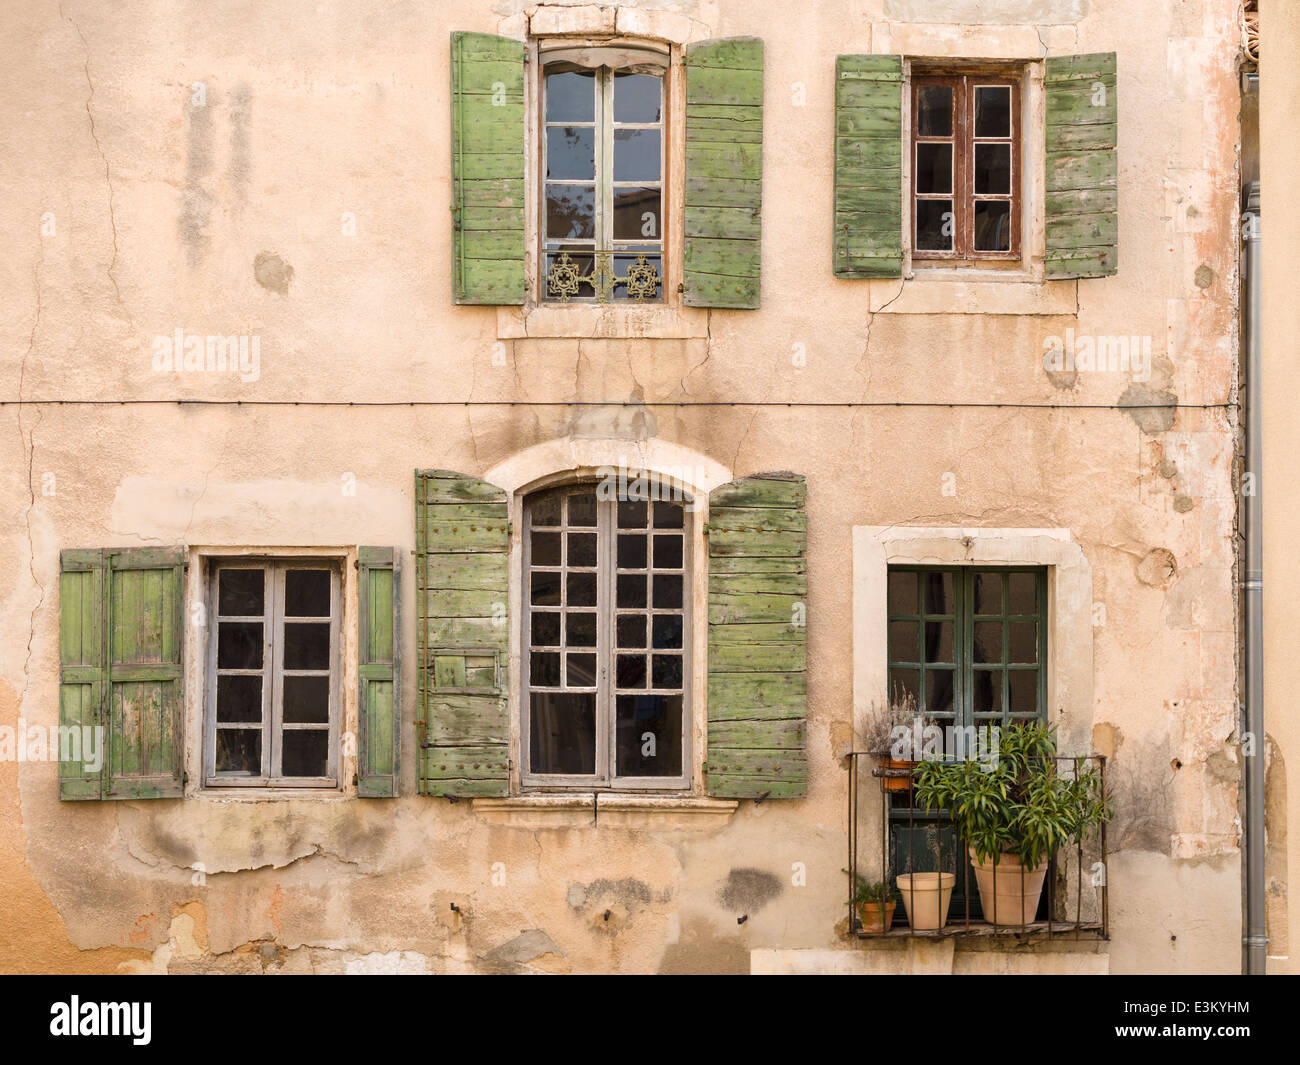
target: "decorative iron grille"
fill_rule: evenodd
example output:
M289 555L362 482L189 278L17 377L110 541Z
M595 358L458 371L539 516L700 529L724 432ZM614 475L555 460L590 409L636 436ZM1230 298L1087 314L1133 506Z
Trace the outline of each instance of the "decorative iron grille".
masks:
M627 300L638 302L658 300L663 279L657 265L659 256L630 250L590 250L583 248L547 252L546 294L548 299L567 302L573 299L594 299L599 304ZM630 258L634 255L635 259L629 263L625 272L619 275L616 270L616 258Z

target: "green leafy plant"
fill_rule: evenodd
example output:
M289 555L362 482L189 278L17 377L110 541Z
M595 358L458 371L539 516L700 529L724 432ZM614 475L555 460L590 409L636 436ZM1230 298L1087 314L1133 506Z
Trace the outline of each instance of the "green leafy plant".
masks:
M982 863L997 859L1000 854L1015 854L1026 868L1035 868L1065 844L1077 842L1113 817L1113 802L1105 793L1099 769L1079 766L1076 775L1061 775L1056 760L1055 729L1038 722L1012 725L1002 731L995 757L990 760L924 761L914 775L916 799L928 811L935 808L948 810L954 824Z
M897 891L890 883L860 880L854 896L854 903L858 905L878 903L885 904L897 901L898 897Z

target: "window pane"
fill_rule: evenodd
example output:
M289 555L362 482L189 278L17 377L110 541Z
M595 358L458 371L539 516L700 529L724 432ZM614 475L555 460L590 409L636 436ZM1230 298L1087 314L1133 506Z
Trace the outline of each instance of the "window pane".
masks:
M260 569L222 569L219 574L218 613L227 616L260 616L264 614L264 571Z
M1011 89L1007 86L985 86L975 88L975 137L1011 137Z
M975 613L980 614L1002 614L1002 574L984 572L975 574L974 578L975 594Z
M534 531L531 536L531 564L539 566L559 566L561 562L561 547L560 534L556 532L538 532Z
M953 574L949 572L927 572L921 575L923 601L922 606L925 613L930 615L945 614L954 614L956 609Z
M915 615L918 610L918 578L915 573L903 571L890 571L887 578L887 607L889 615Z
M920 690L919 671L910 669L889 669L889 697L891 701L897 702L901 701L909 695L919 703L920 699Z
M573 612L566 615L567 642L570 647L595 647L597 643L597 629L596 614L592 612Z
M947 86L920 86L917 90L917 136L928 137L946 137L952 135L952 88Z
M948 251L953 249L953 236L955 229L952 200L916 200L916 248L920 251Z
M678 609L682 607L683 599L683 576L674 574L655 574L653 578L653 606L657 609Z
M647 674L646 661L647 656L620 654L617 658L617 687L621 689L637 689L646 687Z
M328 624L285 623L284 628L284 668L292 670L323 670L329 668L330 628Z
M296 729L283 731L281 745L282 775L288 777L321 777L326 775L327 767L329 732L325 729Z
M974 629L973 661L980 663L1000 663L1002 659L1002 624L999 620L988 622L975 622Z
M1037 660L1037 625L1033 622L1009 622L1009 647L1008 662L1018 664L1035 664Z
M620 574L617 579L617 606L621 608L642 608L647 606L647 579L645 575L637 574Z
M888 625L888 656L890 661L907 662L918 662L918 627L916 622L908 621L890 621Z
M916 147L917 153L915 183L917 193L952 193L952 145L947 143L918 143Z
M1010 713L1035 713L1040 709L1038 703L1038 686L1039 676L1036 670L1008 671Z
M322 676L284 676L283 681L283 721L290 723L329 723L329 678Z
M533 772L545 774L590 774L595 772L595 693L533 692L530 697L530 726L529 731L530 767Z
M261 669L263 664L263 625L259 622L223 622L219 624L217 662L218 669Z
M262 722L262 677L257 675L217 675L217 722Z
M677 534L655 535L654 540L654 553L653 562L656 567L670 569L681 568L683 561L683 540L681 535Z
M955 672L949 670L926 670L926 710L932 713L951 713L953 708Z
M654 654L652 658L652 665L651 688L680 688L682 684L682 657L678 655L672 655Z
M628 569L642 569L647 567L647 536L638 534L621 534L618 538L618 567Z
M560 605L561 595L561 576L560 572L534 571L531 575L531 603L535 605L554 606Z
M660 179L660 154L661 132L656 129L616 129L614 133L614 148L613 181L656 181Z
M568 523L573 526L586 527L594 527L596 523L596 497L594 492L584 492L568 496Z
M1036 614L1038 609L1037 600L1037 575L1033 573L1016 572L1008 575L1009 583L1009 592L1010 614Z
M981 200L975 202L975 250L984 251L1010 251L1011 241L1011 204L1007 201L997 201Z
M557 612L533 612L531 616L531 643L535 646L558 646L560 642L561 624L561 614Z
M647 527L648 521L648 508L645 501L625 500L618 503L618 527L626 529L643 529Z
M216 733L215 769L217 773L235 773L245 775L259 775L261 771L261 746L262 734L260 729L218 729Z
M977 195L1009 195L1011 184L1011 145L1004 143L977 143L974 147L974 190Z
M950 663L954 661L953 622L927 622L925 626L925 662Z
M654 648L661 649L681 648L683 637L683 620L681 615L672 614L668 615L658 615L654 617L652 630L653 638L652 643Z
M655 501L653 508L653 518L655 527L659 529L680 529L684 527L684 509L682 505L667 501Z
M570 687L596 687L596 655L588 653L568 653L566 657L566 685Z
M554 180L565 180L594 181L595 175L594 128L566 127L553 126L546 129L547 150L547 165L546 178Z
M561 511L562 495L558 493L548 493L534 498L530 497L529 504L532 524L534 528L541 526L550 527L558 527L561 523Z
M594 187L587 186L547 184L546 235L548 240L572 239L595 240L595 198Z
M295 617L329 617L331 612L330 597L330 573L326 570L288 570L285 575L285 615Z
M548 122L594 122L595 71L549 73L546 79L546 118Z
M682 695L625 695L616 698L616 774L623 776L679 776L682 772Z
M658 240L662 235L660 225L660 190L656 188L635 188L615 188L614 193L614 239L619 240Z
M1002 713L1002 672L994 670L974 670L973 675L973 708L976 713Z
M595 606L597 602L597 574L593 572L568 573L567 580L567 595L566 606Z
M568 552L567 565L574 567L595 567L597 563L597 535L593 533L569 533L567 538L568 544Z
M621 648L644 648L646 644L646 615L635 615L619 615L617 619L617 646Z
M556 653L542 653L534 651L530 656L530 667L529 684L534 687L560 687L560 655Z
M661 118L661 78L657 75L616 72L614 80L614 121L619 122L642 123L657 123Z

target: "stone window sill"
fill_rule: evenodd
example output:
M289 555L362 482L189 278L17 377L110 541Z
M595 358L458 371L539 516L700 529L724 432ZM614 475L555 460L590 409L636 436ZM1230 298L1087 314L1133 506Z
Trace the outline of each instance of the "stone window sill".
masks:
M734 800L721 800L704 797L577 792L569 794L533 794L502 798L477 798L472 800L474 815L489 823L533 827L580 827L604 824L623 827L682 828L711 827L726 823L740 804Z
M520 307L499 307L497 329L499 339L547 338L610 339L644 338L649 339L694 339L708 336L708 311L701 308L690 308L665 304L628 305L562 304L545 303Z
M949 270L924 270L910 275L901 284L896 280L871 281L870 304L872 313L1022 315L1075 315L1077 311L1076 286L1071 280L1051 281L1023 272L975 274L969 271Z

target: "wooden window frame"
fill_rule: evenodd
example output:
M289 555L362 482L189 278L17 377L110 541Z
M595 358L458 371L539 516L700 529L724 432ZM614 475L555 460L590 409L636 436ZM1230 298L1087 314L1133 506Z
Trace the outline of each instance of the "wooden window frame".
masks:
M608 306L664 305L669 302L669 252L670 180L669 173L673 64L671 54L647 48L621 47L539 50L536 100L537 144L537 303L553 305L578 304ZM566 300L549 295L547 281L548 246L546 189L548 184L587 185L584 180L564 179L548 182L546 171L549 126L589 126L595 130L595 225L592 239L556 238L577 254L590 254L586 249L616 250L621 246L640 249L657 245L658 264L661 296L651 299L637 300L622 296L601 303L594 294L574 296ZM595 109L592 123L547 122L547 68L583 58L581 65L598 73ZM613 89L616 72L634 66L658 66L661 85L660 120L656 123L614 122ZM660 133L659 180L614 182L613 155L615 129L658 129ZM659 235L654 239L614 240L614 190L618 187L656 187L660 190ZM594 67L585 57L602 54L611 61Z
M972 265L980 262L1017 261L1022 258L1021 241L1023 195L1021 162L1023 140L1022 112L1023 74L1017 72L973 70L949 73L921 68L912 74L908 91L910 172L909 203L909 242L912 260L939 261L950 266ZM917 200L949 199L953 201L954 237L952 250L925 250L917 248ZM974 136L974 90L983 87L1007 87L1010 91L1010 137L998 138ZM1008 194L974 193L975 144L1010 143L1010 190ZM917 165L918 143L952 143L953 173L952 194L917 192ZM975 203L981 200L1010 202L1010 249L1003 251L981 251L974 248ZM918 114L919 88L945 85L954 93L952 137L920 137Z
M342 585L339 561L332 557L233 557L211 558L207 575L207 616L211 619L207 632L204 722L204 787L209 788L241 788L338 789L339 785L339 738L342 709L341 677ZM327 674L329 681L329 715L326 776L320 777L289 777L272 773L272 768L280 757L283 730L296 726L283 723L283 679L285 575L292 569L328 570L330 574L330 649L328 671L291 671L291 675ZM261 669L239 670L246 674L262 674L262 764L258 776L217 772L215 767L217 723L217 653L219 628L222 621L255 621L263 624L263 656ZM264 573L264 606L262 616L228 616L219 614L219 574L224 569L261 569Z
M523 500L520 669L519 758L521 786L530 791L655 791L679 794L692 790L692 691L693 511L690 496L664 482L654 480L652 491L661 493L657 498L680 505L683 513L682 540L682 589L681 773L673 777L619 776L613 771L617 764L617 689L614 679L617 653L616 619L619 612L615 602L617 566L617 499L597 499L597 525L576 528L597 532L597 599L596 772L589 775L548 774L532 772L530 736L531 720L530 676L532 641L531 560L532 498L554 491L597 489L597 483L585 481L549 485L528 494ZM651 595L644 610L647 620L647 653L652 655L653 599ZM561 638L561 677L565 668L566 629ZM654 573L652 544L646 572ZM560 565L561 575L567 573L567 565ZM677 614L678 610L663 610L663 614ZM561 535L568 536L566 522ZM647 686L646 694L657 691Z

